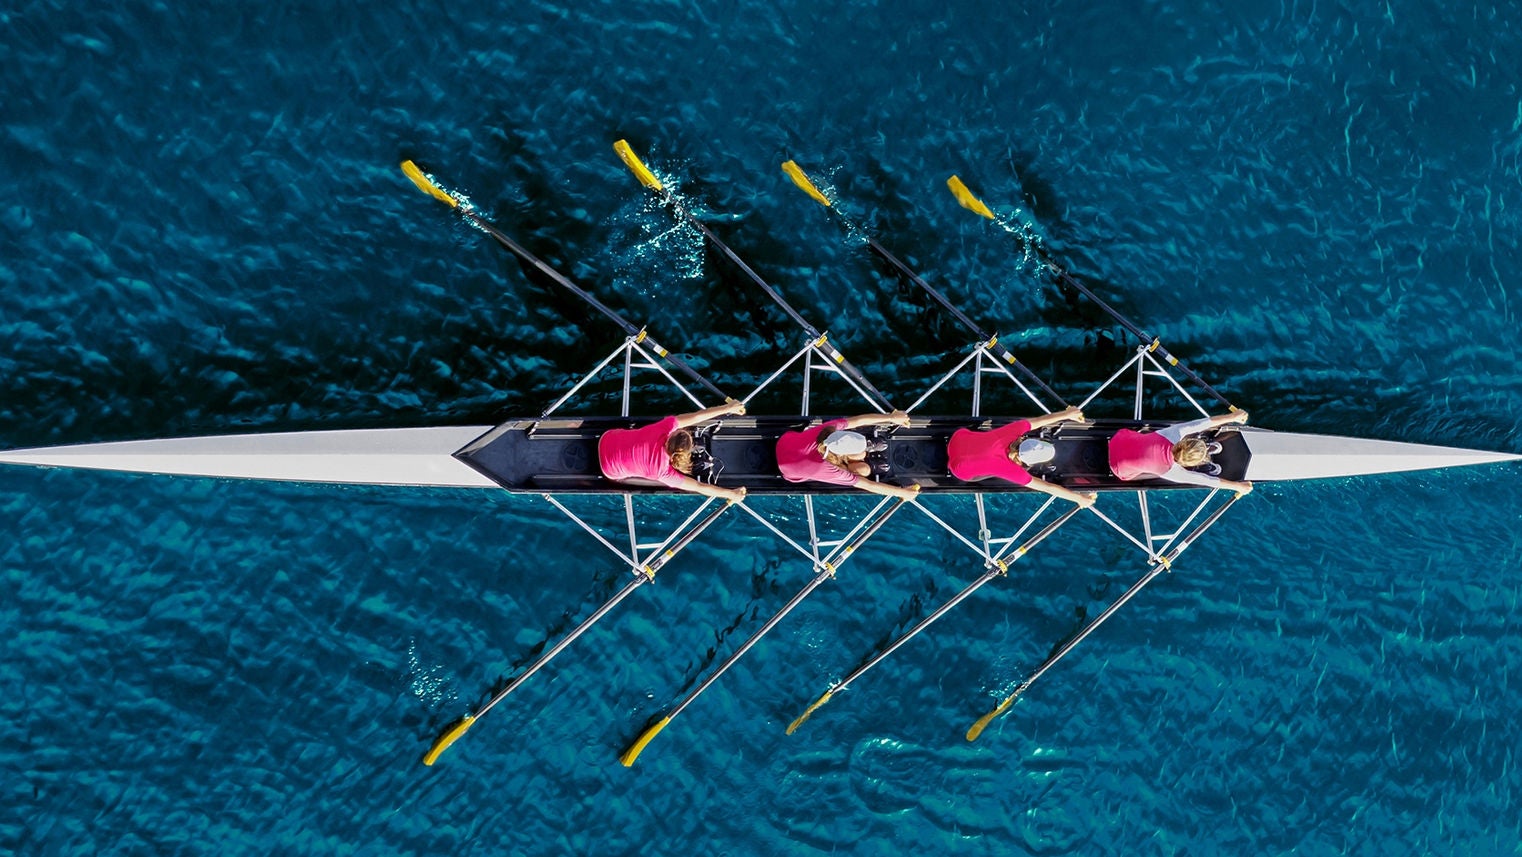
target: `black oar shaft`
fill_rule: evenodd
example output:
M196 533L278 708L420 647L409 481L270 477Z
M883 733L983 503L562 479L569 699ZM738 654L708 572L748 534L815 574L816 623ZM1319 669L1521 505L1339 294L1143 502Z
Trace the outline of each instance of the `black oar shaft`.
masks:
M691 379L721 399L727 398L720 389L681 358L671 353L642 330L631 323L590 293L550 266L474 212L464 211L463 214L505 248L557 284L571 292L618 325L628 336L639 337L643 334L644 343Z
M1010 350L997 340L997 336L988 333L922 277L875 239L868 237L869 248L904 277L922 289L972 333L1000 359L1009 365L1017 368L1027 380L1035 384L1065 408L1068 403L1039 376L1018 360ZM832 206L831 210L846 223L851 224Z
M704 224L675 202L674 198L667 194L673 208L702 234L710 244L760 288L811 338L832 364L853 381L884 411L892 410L892 406L887 397L880 391L837 349L811 324L786 301L777 290L748 265Z
M795 162L789 160L782 165L784 171L800 189L827 209L849 232L866 236L869 248L899 274L919 287L977 337L982 347L989 349L997 358L1018 369L1026 379L1040 388L1064 407L1066 403L1059 394L1031 370L1019 361L1012 352L998 341L998 337L987 332L916 272L839 210L833 203L812 181Z
M1070 286L1091 300L1123 327L1147 345L1149 351L1154 351L1216 399L1233 411L1237 410L1227 399L1202 378L1183 364L1163 347L1159 339L1152 336L1117 311L1085 285L1052 260L1044 248L1029 237L1016 232L998 218L988 206L972 192L958 176L952 175L947 182L948 188L961 206L984 218L1000 224L1008 234L1036 256L1060 282Z
M1123 327L1148 346L1149 350L1154 351L1170 365L1182 373L1219 402L1235 411L1235 406L1222 394L1186 365L1181 362L1164 347L1159 339L1150 334L1113 308L1092 290L1042 253L1042 261L1059 281L1073 288L1091 300Z
M463 197L442 188L409 159L401 164L403 172L423 192L445 203L486 233L506 249L557 284L571 292L618 325L629 337L638 339L694 381L722 400L727 398L721 390L682 359L670 353L643 330L636 327L584 289L520 245L467 205L462 205Z
M614 144L615 151L640 183L655 193L659 200L672 211L674 215L697 230L711 246L733 264L767 295L813 340L811 344L825 355L833 366L848 378L882 411L893 410L890 401L813 326L784 299L782 295L720 239L669 190L662 183L637 156L626 141L620 140Z

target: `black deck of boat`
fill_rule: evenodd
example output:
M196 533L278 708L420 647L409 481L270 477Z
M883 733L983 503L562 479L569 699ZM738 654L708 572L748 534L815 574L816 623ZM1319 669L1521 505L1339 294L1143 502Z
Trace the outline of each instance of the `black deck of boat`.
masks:
M654 483L647 487L607 480L598 469L597 442L604 430L642 426L658 418L594 418L511 419L455 453L456 457L510 491L528 493L674 493ZM706 447L716 463L716 478L705 479L726 487L745 487L750 494L825 494L853 492L854 488L814 483L790 483L779 476L774 451L780 434L818 423L818 419L789 416L728 417L706 436ZM900 485L920 484L923 493L1017 492L1026 490L996 478L969 484L948 474L946 445L952 433L961 428L986 429L1006 424L1017 417L916 417L911 427L895 429L884 435L889 447L880 456L891 468L874 478ZM1077 490L1093 491L1190 488L1155 480L1123 482L1111 475L1108 465L1108 440L1120 428L1161 428L1169 423L1104 420L1084 425L1045 429L1039 434L1056 445L1056 459L1033 469L1035 475ZM1214 458L1223 478L1242 480L1251 454L1237 432L1227 429L1216 437L1223 449Z

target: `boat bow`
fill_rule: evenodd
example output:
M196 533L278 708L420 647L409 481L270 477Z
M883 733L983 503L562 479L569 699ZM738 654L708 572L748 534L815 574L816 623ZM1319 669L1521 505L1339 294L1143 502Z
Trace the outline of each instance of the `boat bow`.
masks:
M489 430L486 426L440 427L323 431L215 436L103 443L0 451L0 463L49 467L64 467L158 474L325 483L430 487L495 487L495 483L452 456L454 452Z
M1521 455L1400 442L1325 435L1287 433L1244 427L1240 432L1251 454L1245 479L1255 482L1345 477L1446 468L1522 460Z

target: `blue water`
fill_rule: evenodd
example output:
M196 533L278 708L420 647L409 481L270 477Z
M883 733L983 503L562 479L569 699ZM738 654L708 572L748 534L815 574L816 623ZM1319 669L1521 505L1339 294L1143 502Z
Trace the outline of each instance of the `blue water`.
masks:
M798 339L780 314L650 207L610 149L625 136L897 402L911 401L967 337L879 268L776 169L789 156L829 178L843 204L1065 392L1078 397L1122 358L1103 319L1047 288L993 228L956 207L941 183L955 171L1269 427L1522 451L1522 375L1516 370L1522 194L1522 36L1514 9L1457 3L976 3L527 3L504 6L72 4L44 0L0 9L0 447L256 430L486 423L509 412L535 412L617 342L617 331L539 283L404 179L396 163L415 157L526 243L700 361L731 390L763 377ZM1262 487L972 745L961 737L970 722L1145 569L1135 552L1087 520L1073 525L785 737L782 728L831 682L980 571L956 542L904 514L624 769L615 754L807 579L798 556L734 514L486 718L432 769L418 763L432 739L623 581L616 565L540 500L491 493L264 485L22 469L0 470L0 851L28 854L779 854L1517 854L1522 847L1518 709L1521 468Z

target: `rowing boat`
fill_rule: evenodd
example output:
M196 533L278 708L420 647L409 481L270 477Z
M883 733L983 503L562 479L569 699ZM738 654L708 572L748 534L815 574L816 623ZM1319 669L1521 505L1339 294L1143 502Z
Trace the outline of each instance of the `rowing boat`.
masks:
M168 475L295 482L442 488L501 488L525 494L671 493L670 489L608 481L597 470L596 441L603 431L649 422L627 417L514 417L497 426L450 426L209 436L19 449L0 452L0 463ZM1281 432L1245 427L1223 434L1225 450L1215 458L1225 478L1261 482L1338 478L1516 461L1514 454L1360 438ZM723 484L758 494L849 494L849 487L784 482L775 469L775 446L782 432L796 430L816 420L806 415L729 417L706 433L708 454L723 464ZM946 443L955 429L999 426L1015 418L963 416L922 417L892 435L890 476L902 484L918 484L926 494L1025 491L1007 483L965 483L946 472ZM1189 488L1156 480L1122 482L1110 475L1103 459L1110 435L1121 428L1165 428L1171 421L1097 420L1052 434L1058 457L1034 472L1075 489L1105 491L1165 490Z
M554 403L537 415L511 415L499 424L237 435L99 443L0 452L0 463L204 477L435 488L494 488L542 496L627 565L633 576L612 598L532 661L484 704L446 729L423 756L430 765L474 723L673 559L721 515L735 506L806 558L815 573L804 588L668 712L643 729L619 758L629 766L652 739L821 584L835 578L842 565L906 505L955 537L983 564L981 576L819 697L788 728L789 734L830 699L983 585L1008 573L1014 563L1080 513L1076 506L1051 516L1052 498L1000 536L983 495L1031 492L1002 481L967 483L948 474L946 449L951 433L963 428L991 428L1016 417L983 414L984 379L1008 381L1040 412L1051 413L1067 403L988 332L869 234L866 245L888 268L929 295L975 337L971 351L904 410L912 414L910 425L884 432L876 478L921 487L920 502L883 499L841 533L825 533L814 515L814 497L853 492L849 487L784 482L776 470L775 448L781 434L817 422L810 399L816 378L835 377L879 413L894 409L890 401L817 329L707 226L622 140L614 149L642 185L786 313L804 334L799 350L740 401L749 402L791 370L802 370L802 403L799 412L727 418L698 431L706 466L699 476L727 487L744 487L752 499L740 504L693 498L697 506L676 528L653 539L640 537L634 503L648 496L674 493L658 486L610 482L598 471L596 445L604 431L641 424L634 398L636 373L653 373L693 404L727 398L718 385L493 225L464 199L408 161L402 169L411 180L530 267L584 301L624 331L624 341ZM1212 489L1170 530L1148 511L1150 494L1198 494L1200 490L1159 481L1122 482L1108 471L1108 441L1120 429L1157 429L1179 422L1143 413L1144 387L1159 382L1200 414L1209 413L1199 399L1237 408L1142 329L1045 256L1040 257L1054 281L1091 299L1137 340L1134 354L1079 405L1086 406L1123 377L1136 379L1135 406L1128 416L1044 429L1057 454L1035 474L1077 490L1134 493L1141 502L1141 527L1128 529L1102 501L1088 510L1142 551L1150 568L1132 587L1066 642L966 733L971 741L1035 681L1172 563L1241 497L1219 500ZM1224 479L1256 482L1336 478L1515 461L1518 455L1379 440L1279 432L1243 425L1218 432L1216 462ZM575 494L616 494L626 506L627 551L569 507ZM561 411L587 385L612 370L622 372L619 416L586 416ZM973 381L970 404L955 414L924 414L931 397L966 375ZM782 167L795 184L858 235L867 235L791 160ZM807 536L786 533L780 517L756 510L769 496L803 504ZM964 532L930 506L971 498L979 524L975 533ZM959 204L998 224L993 212L955 176L947 183Z

